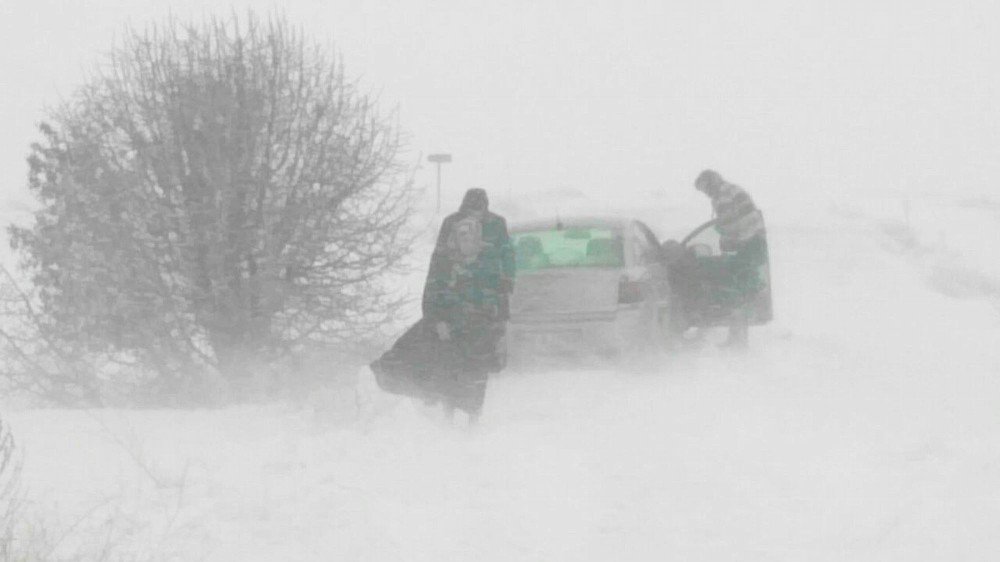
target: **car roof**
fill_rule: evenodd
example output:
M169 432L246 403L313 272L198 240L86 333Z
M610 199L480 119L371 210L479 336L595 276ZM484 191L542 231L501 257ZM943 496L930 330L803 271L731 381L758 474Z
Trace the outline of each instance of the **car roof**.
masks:
M627 218L608 216L585 216L581 217L555 217L515 222L510 226L509 231L513 233L549 230L558 229L560 224L562 228L599 228L613 230L621 230L635 220Z

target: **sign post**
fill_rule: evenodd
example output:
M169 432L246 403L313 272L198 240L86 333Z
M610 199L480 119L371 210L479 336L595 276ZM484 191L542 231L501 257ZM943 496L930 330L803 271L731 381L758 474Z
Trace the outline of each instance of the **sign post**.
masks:
M452 158L450 154L437 153L439 154L430 154L428 157L428 161L436 163L437 167L437 206L436 204L437 213L441 213L441 164L451 162Z

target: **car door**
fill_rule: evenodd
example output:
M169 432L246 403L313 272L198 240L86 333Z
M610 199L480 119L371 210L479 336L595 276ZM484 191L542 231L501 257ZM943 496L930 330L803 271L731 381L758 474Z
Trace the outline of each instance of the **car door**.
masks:
M662 261L658 259L659 252L653 236L636 221L631 221L623 229L625 254L626 260L619 291L620 307L618 313L620 335L633 344L638 344L638 349L649 351L660 345L661 339L660 308L661 292L660 281L665 273Z
M683 296L689 324L704 327L725 325L737 307L747 304L750 324L762 324L772 320L772 308L770 282L770 267L766 239L754 251L762 252L757 264L750 266L733 252L721 252L714 220L705 223L690 233L680 244L685 252L682 266L689 270L684 274L693 276L694 283L690 284L693 288ZM754 288L747 303L748 278Z
M646 279L649 284L650 297L662 311L669 306L671 292L666 265L659 250L660 244L650 228L641 222L637 221L632 224L632 235L635 240L636 258L646 272Z

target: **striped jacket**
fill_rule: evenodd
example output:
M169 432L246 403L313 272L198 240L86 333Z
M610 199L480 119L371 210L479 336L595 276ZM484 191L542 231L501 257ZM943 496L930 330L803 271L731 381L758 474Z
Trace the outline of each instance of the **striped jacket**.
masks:
M721 237L720 246L734 248L749 240L755 236L764 234L764 224L761 212L757 208L750 196L743 189L738 186L724 181L712 198L713 212L717 222L715 227Z

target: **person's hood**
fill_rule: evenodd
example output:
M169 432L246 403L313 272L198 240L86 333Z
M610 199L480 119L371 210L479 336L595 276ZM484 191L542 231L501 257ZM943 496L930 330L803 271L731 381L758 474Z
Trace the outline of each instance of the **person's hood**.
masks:
M488 211L489 203L486 191L481 188L472 188L467 190L459 209L460 212L478 211Z
M695 188L711 197L716 197L725 181L719 173L710 169L706 169L699 174L695 181Z

